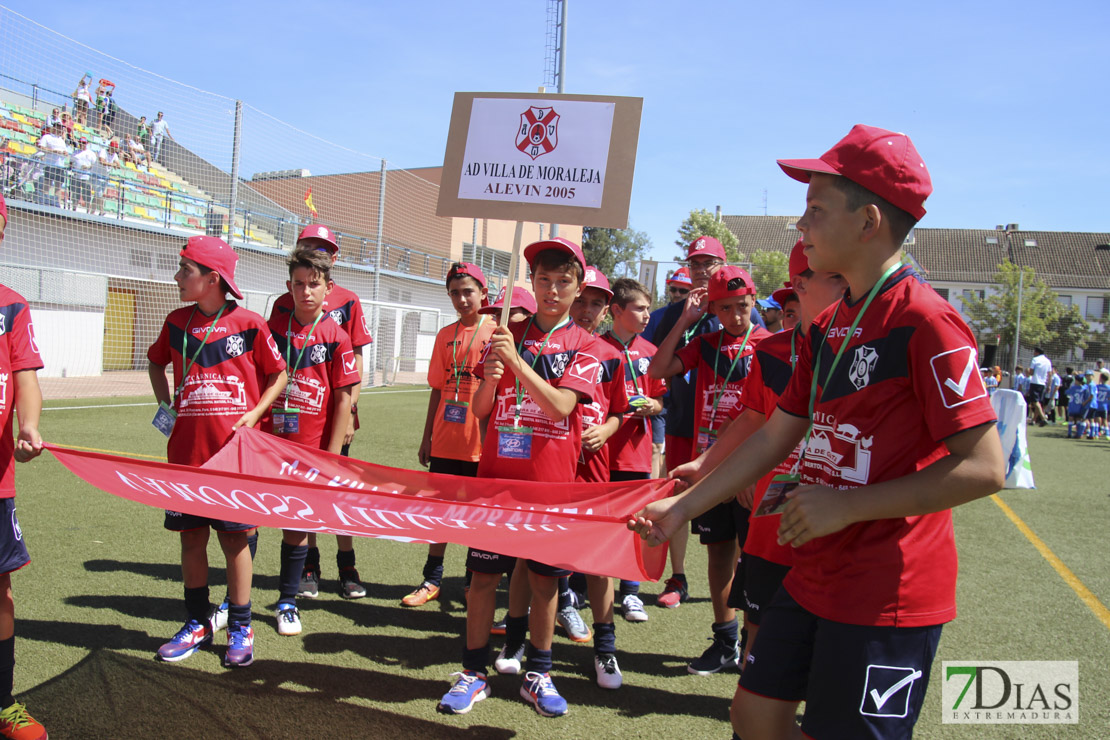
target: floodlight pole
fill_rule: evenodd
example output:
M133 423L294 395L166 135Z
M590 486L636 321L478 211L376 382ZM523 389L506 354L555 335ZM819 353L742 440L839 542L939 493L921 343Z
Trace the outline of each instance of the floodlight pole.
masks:
M387 161L382 159L380 164L378 217L377 221L376 250L374 268L373 295L375 303L372 336L375 340L379 338L381 306L380 289L380 274L383 267L383 224L384 220L387 167ZM376 365L377 351L372 346L370 361L370 376L372 385L376 372Z
M1011 379L1012 386L1015 385L1017 380L1016 375L1020 349L1020 337L1022 306L1023 303L1024 265L1019 268L1019 282L1017 300L1017 308L1015 330L1015 355L1013 359Z
M232 246L234 235L234 225L238 187L241 133L242 113L242 100L236 100L234 121L231 172L231 180L228 209L229 209L227 243Z

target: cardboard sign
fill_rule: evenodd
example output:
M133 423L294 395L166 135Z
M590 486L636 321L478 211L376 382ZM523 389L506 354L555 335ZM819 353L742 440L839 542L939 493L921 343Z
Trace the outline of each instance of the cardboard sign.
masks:
M456 93L444 162L437 215L570 224L616 228L626 228L643 98L604 96L503 93Z

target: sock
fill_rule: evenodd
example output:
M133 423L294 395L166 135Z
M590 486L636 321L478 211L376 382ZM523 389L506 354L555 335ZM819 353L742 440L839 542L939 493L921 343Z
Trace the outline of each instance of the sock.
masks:
M570 588L578 595L583 597L577 600L580 605L586 602L585 595L588 591L588 587L585 574L575 572L570 575L568 579Z
M229 604L229 610L228 625L230 629L237 625L250 626L251 622L251 602L249 601L244 605Z
M723 642L727 642L733 644L738 642L738 622L735 618L729 622L719 623L715 623L711 626L715 638Z
M253 562L256 556L258 543L258 532L256 529L253 535L248 536L247 541L252 561Z
M595 623L593 624L594 638L594 645L595 653L603 654L607 653L611 654L615 652L616 639L614 623Z
M572 598L569 583L569 579L566 575L558 578L558 597L557 610L559 611L572 606Z
M473 573L471 570L467 569L465 575L465 588L469 588L471 584Z
M194 588L184 588L184 594L186 609L189 618L202 622L207 620L210 608L209 597L209 590L208 586Z
M316 571L318 574L320 569L320 553L318 548L310 546L308 549L305 562L305 569Z
M336 558L338 569L341 571L355 568L356 564L356 557L355 552L353 549L349 551L338 550Z
M514 647L524 644L527 635L528 627L528 614L518 617L506 616L506 645Z
M16 702L11 692L14 685L14 634L13 637L0 641L0 706L4 710Z
M688 587L687 579L684 573L676 572L672 574L672 578L678 580L684 587Z
M552 666L552 650L539 650L529 641L526 646L527 664L527 669L529 672L544 673L550 673Z
M442 581L444 557L440 556L433 556L429 555L424 566L423 573L423 577L424 581L436 586L440 586Z
M304 568L304 564L308 549L307 545L301 546L294 546L283 541L281 544L279 586L279 604L295 604L295 597L299 588L300 578Z
M620 580L619 585L621 598L628 595L638 595L640 586L640 582L632 581Z
M464 648L462 661L464 670L469 670L485 675L489 672L487 668L489 651L488 644L476 649L468 649Z

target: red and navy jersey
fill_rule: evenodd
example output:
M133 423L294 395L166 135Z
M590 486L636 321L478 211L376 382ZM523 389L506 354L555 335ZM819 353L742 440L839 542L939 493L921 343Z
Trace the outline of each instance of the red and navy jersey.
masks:
M199 466L205 462L231 438L233 423L258 404L268 376L286 369L268 326L260 315L229 302L203 346L207 328L213 325L216 316L205 316L195 305L179 308L169 314L158 337L147 353L148 361L159 366L173 365L173 389L182 388L173 401L178 416L168 443L168 460L172 463ZM195 354L196 358L183 382L184 366ZM185 344L185 360L182 356L183 340Z
M666 415L665 419L666 435L688 438L696 437L696 428L699 424L697 411L696 392L696 364L693 369L669 378L669 392L665 400ZM647 338L657 346L661 345L680 317L686 305L686 299L658 309L662 313L653 334ZM706 313L687 332L691 337L720 332L721 326L717 316ZM675 350L680 350L686 346L686 340L680 340Z
M295 408L299 410L298 432L294 434L282 434L278 436L325 450L330 442L334 419L332 411L333 391L352 386L360 382L350 338L328 315L324 315L310 333L311 324L302 326L292 314L272 316L268 324L280 355L285 360L289 377L285 390L276 403L276 408ZM267 425L263 431L273 432L272 425ZM306 344L311 333L311 342Z
M601 365L596 392L592 401L582 405L582 431L603 424L610 413L623 415L628 409L628 397L626 393L624 377L625 373L622 353L613 348L607 341L600 340L595 343L595 354ZM581 451L577 467L576 480L584 482L608 482L610 478L610 450L608 442L595 452Z
M0 464L3 470L0 480L0 498L10 498L15 496L14 476L14 442L13 423L16 400L16 372L40 370L43 364L36 341L28 302L20 295L6 286L0 284L0 404L0 429L4 430L0 437Z
M743 336L734 337L722 329L712 334L703 334L696 337L674 355L682 362L684 371L697 370L695 402L697 406L695 417L697 429L705 428L717 430L739 404L740 395L749 372L752 358L759 342L772 335L760 326L754 326L745 344ZM737 358L743 347L743 354Z
M625 418L617 432L608 440L606 446L609 450L609 470L640 472L651 472L652 448L650 418L629 415ZM637 395L653 398L661 397L667 392L664 381L649 377L646 370L657 350L653 344L639 335L635 336L627 348L628 356L624 357L625 346L610 331L601 338L616 349L624 359L624 377L626 394L630 398Z
M905 266L895 273L879 292L850 338L846 336L864 301L831 306L816 319L801 347L795 372L778 405L782 411L807 418L814 363L820 358L812 433L800 471L804 482L844 489L893 480L925 468L948 454L944 439L996 419L978 369L976 339L955 310ZM783 585L804 608L823 618L859 625L920 626L940 624L954 618L957 562L951 514L949 510L921 516L858 523L794 549L794 566ZM828 374L837 350L848 342L833 375ZM821 340L833 322L827 341Z
M333 283L333 288L325 298L323 306L330 316L348 335L354 348L359 348L372 343L370 326L358 297L354 292ZM271 311L271 321L275 316L282 315L286 317L294 311L294 300L288 291L277 299Z
M530 458L526 459L499 457L499 427L512 427L516 418L517 394L514 374L506 368L496 390L493 408L488 419L477 477L573 483L581 447L582 413L583 402L576 404L570 415L561 421L553 421L532 398L522 383L518 426L532 429ZM594 399L602 370L596 347L600 341L570 321L550 334L545 345L546 333L530 321L511 324L510 329L518 348L523 347L521 358L542 378L554 387L571 390L590 401ZM484 365L479 365L474 372L480 378L484 378Z

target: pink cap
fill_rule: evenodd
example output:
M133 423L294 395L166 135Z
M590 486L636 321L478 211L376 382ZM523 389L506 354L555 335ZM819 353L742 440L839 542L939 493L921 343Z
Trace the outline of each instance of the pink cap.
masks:
M483 272L475 264L461 262L453 264L446 277L446 282L449 286L450 281L458 276L468 276L476 280L483 288L487 288L487 282Z
M788 270L788 278L797 275L801 275L809 269L808 259L804 251L804 243L800 238L792 249L789 257Z
M521 308L532 314L536 313L538 309L535 299L526 289L519 287L513 287L510 308ZM480 308L478 312L485 314L496 314L500 312L504 303L505 293L506 292L504 286L499 293L495 302L487 306Z
M925 164L907 135L861 124L857 125L831 149L817 159L777 160L781 168L791 177L802 182L809 182L813 172L844 176L920 220L926 213L923 204L932 191L931 179Z
M547 249L557 249L568 253L575 257L585 270L587 267L585 258L581 248L578 244L560 237L555 237L551 239L535 242L529 245L524 248L523 254L530 267L534 269L534 260L536 255L540 252Z
M237 298L242 299L243 295L235 283L234 278L238 256L230 246L223 240L217 237L207 236L195 236L188 239L186 246L181 250L180 255L198 264L216 271L227 284L232 294Z
M756 289L751 275L745 269L735 266L725 265L710 278L708 289L708 301L716 301L731 297L756 294Z
M691 242L688 247L687 258L688 259L698 256L708 256L720 258L722 260L727 261L726 252L720 241L711 236L700 236Z
M338 242L334 234L327 226L320 224L310 224L303 229L298 238L297 243L306 242L310 244L315 244L319 247L324 247L329 253L334 254L338 253L339 249Z
M606 293L610 299L614 296L607 278L597 267L589 266L585 270L585 274L583 284L583 288L596 288Z
M688 268L683 266L679 268L666 280L666 284L675 284L683 287L692 288L692 282Z

